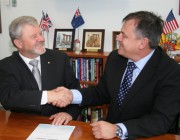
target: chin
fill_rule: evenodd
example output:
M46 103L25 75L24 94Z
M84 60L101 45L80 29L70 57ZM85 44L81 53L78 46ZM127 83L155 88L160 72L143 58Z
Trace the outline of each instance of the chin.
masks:
M121 49L118 49L118 54L121 55L123 54Z
M118 52L118 54L126 58L127 58L126 53L122 50L119 49Z
M46 49L44 47L35 51L36 54L41 55L45 53L46 51Z
M45 47L43 50L42 48L41 54L44 54L46 51Z

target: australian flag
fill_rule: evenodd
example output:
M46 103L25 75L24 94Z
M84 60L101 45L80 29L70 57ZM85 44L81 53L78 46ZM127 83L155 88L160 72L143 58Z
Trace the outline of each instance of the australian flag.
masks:
M79 9L77 9L73 18L71 22L72 25L74 29L77 28L85 23L83 17L82 17Z

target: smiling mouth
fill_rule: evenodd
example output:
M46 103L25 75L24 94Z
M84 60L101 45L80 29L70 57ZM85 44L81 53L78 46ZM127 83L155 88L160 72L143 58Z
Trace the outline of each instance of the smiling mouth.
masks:
M42 47L40 46L44 47L44 42L40 42L35 45L38 47Z

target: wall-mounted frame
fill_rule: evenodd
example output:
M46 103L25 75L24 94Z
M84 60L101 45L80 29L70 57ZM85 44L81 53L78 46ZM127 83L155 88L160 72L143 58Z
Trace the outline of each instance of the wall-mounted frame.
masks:
M0 33L2 33L2 29L1 20L1 0L0 2Z
M75 33L75 29L55 29L54 36L53 50L54 49L68 51L73 51L73 45Z
M179 16L180 14L180 0L179 1Z
M104 47L104 43L105 29L84 29L83 31L83 35L82 50L84 52L103 52Z
M120 33L120 31L113 31L112 34L112 50L115 50L119 48L118 44L117 37Z

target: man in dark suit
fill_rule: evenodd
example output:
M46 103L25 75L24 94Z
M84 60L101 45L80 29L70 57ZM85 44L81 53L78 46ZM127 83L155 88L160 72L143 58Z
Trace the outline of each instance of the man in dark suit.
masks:
M59 116L59 124L66 124L72 119L76 120L81 110L78 105L70 105L64 108L53 106L52 101L57 101L61 95L54 90L59 86L64 86L68 88L79 88L80 84L78 80L75 76L70 64L69 58L66 54L59 51L54 51L49 49L45 49L44 45L45 39L42 34L41 30L36 19L32 17L28 16L23 16L13 20L9 27L9 34L11 38L12 42L18 51L15 52L10 56L1 60L0 63L0 101L4 108L12 111L30 113L34 113L47 116L51 116L51 121L52 119L54 124L57 120L53 120L55 116ZM33 67L28 63L33 59L39 60L38 67L41 74L41 87L43 88L38 87L36 80L32 72Z
M161 47L158 46L163 27L163 20L158 16L151 12L145 11L140 11L138 12L128 14L123 20L123 25L117 39L119 42L119 49L112 52L108 57L103 75L97 86L92 86L86 89L80 89L75 92L74 90L71 91L63 87L57 89L63 93L61 94L69 95L72 103L76 102L82 106L93 105L100 105L105 103L109 105L106 121L99 121L91 124L93 133L96 138L110 139L117 136L122 139L135 139L138 137L150 137L167 133L171 131L171 128L175 128L177 117L179 112L180 102L180 66L163 51ZM131 80L124 84L125 81L129 80L131 71L126 66L133 63L135 64L132 74ZM66 102L56 103L57 106L65 105ZM126 71L129 71L129 77L126 79Z

